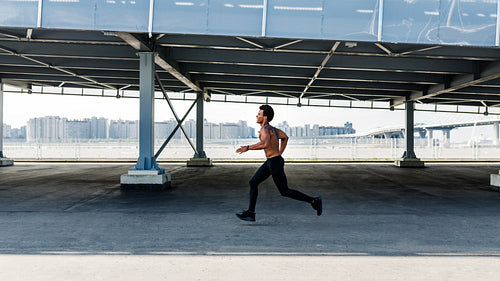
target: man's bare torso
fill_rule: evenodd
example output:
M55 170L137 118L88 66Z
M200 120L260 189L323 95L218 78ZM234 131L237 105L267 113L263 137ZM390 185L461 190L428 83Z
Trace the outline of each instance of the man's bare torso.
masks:
M275 157L280 155L279 144L279 132L280 130L273 127L269 125L265 126L260 130L267 130L268 134L267 134L270 138L268 144L264 149L266 157L266 158L270 158ZM262 135L263 134L259 133L259 138L262 142Z

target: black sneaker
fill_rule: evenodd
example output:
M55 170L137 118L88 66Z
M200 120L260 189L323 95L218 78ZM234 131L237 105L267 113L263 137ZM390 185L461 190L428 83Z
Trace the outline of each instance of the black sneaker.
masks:
M247 221L255 221L255 213L248 210L246 210L240 213L237 213L236 215L239 219Z
M317 210L317 214L319 217L322 213L322 200L321 196L316 196L318 197L314 197L314 202L312 203L311 204L314 209Z

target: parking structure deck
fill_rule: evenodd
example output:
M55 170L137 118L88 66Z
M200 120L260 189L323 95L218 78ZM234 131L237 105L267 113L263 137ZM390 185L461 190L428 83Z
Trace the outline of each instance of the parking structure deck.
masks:
M310 269L301 269L301 274L336 271L339 277L362 277L355 262L340 270L335 264L346 264L343 258L366 259L359 262L380 271L386 260L394 264L408 258L439 259L422 267L422 272L452 274L466 270L477 273L476 265L485 270L479 276L488 277L490 266L500 263L500 243L498 217L500 209L500 193L490 190L489 175L498 171L500 164L430 164L424 169L401 169L385 163L363 164L288 164L285 169L290 187L311 195L323 195L324 213L319 218L309 204L281 197L270 178L261 185L257 205L257 221L253 223L239 221L234 214L248 206L248 182L259 164L220 164L207 168L189 168L182 164L159 164L172 174L172 187L164 192L120 191L119 177L133 164L16 163L13 167L0 167L0 264L5 266L25 256L25 261L39 257L45 262L65 256L80 257L98 256L97 260L115 257L118 263L126 257L169 258L201 260L192 274L215 270L214 264L227 275L217 275L223 279L241 275L242 279L251 277L224 267L242 258L254 265L253 270L264 267L258 260L281 265L273 273L293 274L297 269L285 269L280 261L284 259L300 259L308 265L318 258L323 259ZM0 274L6 278L19 277L13 268ZM183 272L178 278L198 276ZM389 277L391 272L383 272L376 277ZM212 259L229 258L219 264ZM443 266L442 261L452 257L451 261ZM177 260L180 269L188 266ZM457 268L464 263L470 267ZM323 275L316 279L330 279ZM236 269L242 269L237 261Z

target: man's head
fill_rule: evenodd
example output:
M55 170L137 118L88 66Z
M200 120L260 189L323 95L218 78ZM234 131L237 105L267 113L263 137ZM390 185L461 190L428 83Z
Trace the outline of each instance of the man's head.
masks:
M263 123L272 121L272 120L274 116L274 111L272 107L268 105L261 105L259 108L260 110L257 116L257 123Z

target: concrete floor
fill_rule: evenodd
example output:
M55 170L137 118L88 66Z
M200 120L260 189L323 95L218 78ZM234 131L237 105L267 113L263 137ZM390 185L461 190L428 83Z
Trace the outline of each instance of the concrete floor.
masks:
M144 271L149 280L263 280L434 280L480 280L495 278L500 261L500 193L491 191L489 185L490 174L499 172L500 164L429 164L423 169L401 169L388 164L288 164L286 170L290 187L311 195L323 195L324 213L319 218L310 205L280 196L270 179L261 185L257 207L257 223L239 221L234 214L248 206L248 182L259 164L219 164L209 168L188 168L180 164L161 164L172 176L172 188L163 192L121 192L119 185L119 175L125 174L132 164L42 164L16 163L13 167L0 167L0 280L28 280L35 276L40 280L137 280L136 275Z

